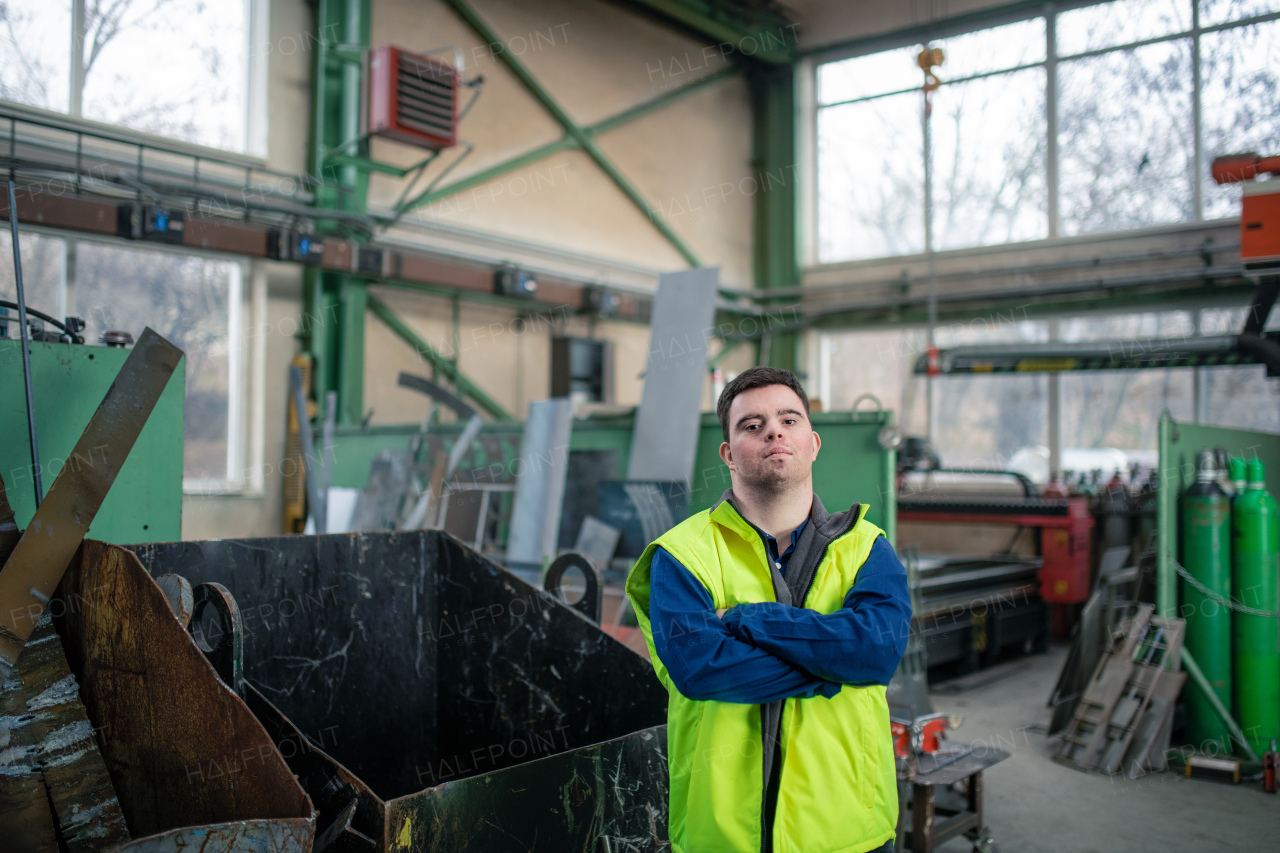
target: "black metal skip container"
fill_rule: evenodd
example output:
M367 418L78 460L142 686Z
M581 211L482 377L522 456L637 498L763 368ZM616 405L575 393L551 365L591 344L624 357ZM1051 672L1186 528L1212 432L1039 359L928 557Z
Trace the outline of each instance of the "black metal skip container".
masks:
M263 723L318 810L315 851L541 851L597 853L667 848L666 695L648 662L610 637L580 613L437 531L416 531L241 540L217 540L143 545L132 548L154 578L172 572L197 585L197 611L191 627L206 654ZM230 595L209 596L219 583ZM199 608L202 593L216 606Z

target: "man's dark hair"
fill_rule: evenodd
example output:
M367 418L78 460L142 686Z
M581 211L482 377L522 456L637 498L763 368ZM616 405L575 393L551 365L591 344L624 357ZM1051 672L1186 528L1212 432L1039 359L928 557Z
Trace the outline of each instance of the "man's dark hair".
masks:
M806 415L810 413L809 400L797 376L788 370L764 366L756 366L743 371L726 385L719 396L716 407L717 415L721 425L724 442L729 440L729 411L734 398L743 392L761 387L773 385L783 385L794 391L803 403Z

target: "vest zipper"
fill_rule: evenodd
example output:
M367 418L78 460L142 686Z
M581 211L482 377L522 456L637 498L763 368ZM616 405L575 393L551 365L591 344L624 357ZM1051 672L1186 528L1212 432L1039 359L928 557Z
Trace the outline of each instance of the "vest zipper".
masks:
M764 765L770 769L765 775L762 794L762 823L761 853L772 853L772 830L776 817L777 798L779 794L781 769L781 733L786 699L779 702L761 706L762 724L762 755L771 756L764 759ZM816 560L800 569L809 573L802 590L791 589L792 606L803 607L816 579L816 572L821 565L831 544L851 531L857 524L861 511L860 504L855 504L849 512L852 522L826 540ZM776 721L769 723L767 709L775 704L778 708ZM767 563L773 571L768 555L768 544L762 539ZM770 741L768 729L772 729L772 750L766 750L765 745ZM822 534L815 526L814 537ZM796 591L801 593L796 604Z

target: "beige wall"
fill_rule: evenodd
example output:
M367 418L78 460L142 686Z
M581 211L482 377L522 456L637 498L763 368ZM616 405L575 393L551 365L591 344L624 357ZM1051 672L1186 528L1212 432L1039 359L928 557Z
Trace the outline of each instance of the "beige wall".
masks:
M725 283L750 287L752 199L735 188L750 174L750 109L745 81L738 78L717 84L599 138L599 148L707 265L720 265ZM724 61L714 49L706 59L701 45L613 4L594 0L478 0L472 6L574 121L584 126L596 122L723 68ZM412 214L413 223L444 222L661 270L686 268L686 261L583 151L564 151ZM476 147L448 179L462 178L561 137L561 127L472 31L440 0L374 0L371 43L425 52L457 44L466 60L465 77L484 75L482 96L460 126L460 135ZM385 140L373 141L374 158L407 166L422 158L423 151ZM403 182L378 175L371 185L371 206L390 206L403 190ZM446 162L459 153L449 150L441 158ZM444 163L429 169L424 184Z
M460 302L457 350L460 370L514 417L524 418L529 402L550 396L550 338L557 333L612 341L615 354L615 404L633 406L639 404L642 388L642 370L647 356L649 328L633 323L605 322L589 323L583 318L562 314L524 316L505 306ZM370 314L366 319L365 406L374 410L372 424L393 424L420 421L429 413L428 399L420 393L397 387L399 373L403 371L430 378L432 366L377 318ZM453 301L450 297L376 286L371 292L388 306L436 352L451 358L455 351L452 317Z

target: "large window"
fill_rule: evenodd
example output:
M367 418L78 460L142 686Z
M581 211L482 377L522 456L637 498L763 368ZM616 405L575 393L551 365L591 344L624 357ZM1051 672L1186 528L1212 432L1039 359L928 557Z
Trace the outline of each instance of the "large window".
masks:
M5 0L0 7L0 98L222 149L245 152L248 147L248 51L251 2L192 0ZM76 9L82 9L84 33L75 33Z
M916 66L917 44L821 64L816 69L817 261L834 262L1119 230L1233 216L1238 212L1240 188L1214 186L1208 168L1215 155L1251 150L1280 152L1280 10L1263 0L1114 0L930 41L946 53L929 120L933 240L926 246L925 209L926 144L922 71Z
M25 232L20 235L26 304L56 318L74 314L87 322L84 335L88 344L96 344L101 333L110 330L128 331L136 339L148 325L185 351L184 485L191 491L235 490L245 486L244 426L246 393L243 274L242 263L151 249L141 249L80 239L70 246L65 238ZM0 240L0 299L16 299L10 240ZM69 248L74 258L74 278L67 277Z

